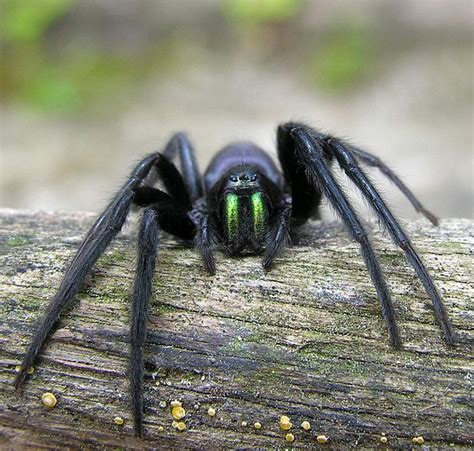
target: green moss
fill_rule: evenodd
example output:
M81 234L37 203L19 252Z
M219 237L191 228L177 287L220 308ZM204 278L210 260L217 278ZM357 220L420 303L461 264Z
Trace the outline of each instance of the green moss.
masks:
M179 311L179 309L172 305L159 302L154 304L153 307L153 312L158 314L162 314L173 313Z
M224 348L225 351L229 351L234 354L235 353L243 351L246 346L244 342L241 337L234 337Z
M31 238L28 237L23 235L18 235L16 236L10 237L6 242L8 246L13 247L23 246L27 245L31 243Z
M128 255L125 251L115 250L106 254L102 257L102 261L107 264L119 263L130 260L129 259Z

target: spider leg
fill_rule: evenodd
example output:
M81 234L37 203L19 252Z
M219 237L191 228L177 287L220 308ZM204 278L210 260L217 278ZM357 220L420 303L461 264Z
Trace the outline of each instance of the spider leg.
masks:
M262 264L265 270L271 269L275 258L290 241L290 233L292 209L291 197L289 195L285 195L283 199L283 204L280 209L276 223L272 230L268 235Z
M194 240L194 245L201 255L202 261L206 270L209 274L214 275L216 271L216 266L214 254L212 248L212 230L210 230L209 220L209 216L195 209L190 213L196 226L196 234Z
M454 332L450 322L443 302L436 288L432 279L422 261L414 249L408 237L393 215L380 195L366 175L360 167L349 149L345 146L343 142L335 138L330 138L327 142L330 147L334 152L336 158L340 166L354 183L362 192L391 235L394 241L405 253L407 259L415 270L432 301L436 317L440 324L444 332L446 344L452 345L454 341Z
M416 211L424 215L432 224L436 226L439 224L439 220L435 215L425 208L412 192L396 174L393 170L389 168L386 164L377 157L363 150L353 146L345 144L346 149L350 150L354 155L362 161L370 166L378 168L388 179L396 185L399 189L408 199Z
M130 332L130 344L131 348L130 361L130 389L135 435L141 437L143 433L143 350L146 337L146 331L149 300L151 296L153 277L159 241L159 229L157 213L154 208L146 208L143 214L138 235L138 256L133 293L132 310L132 322Z
M130 333L130 390L135 434L141 438L143 431L143 349L146 338L146 325L149 300L151 296L152 282L159 242L159 231L162 229L174 235L184 239L192 239L195 234L195 226L188 214L187 206L159 189L143 186L135 189L134 203L139 206L146 207L142 216L138 238L138 255L133 294L132 309L132 323Z
M319 187L312 183L305 174L305 167L294 157L294 152L287 149L292 149L295 144L294 140L286 129L298 124L286 124L278 128L277 133L277 141L278 157L280 161L286 183L291 193L291 198L292 208L291 213L292 225L303 225L310 217L320 219L319 208L322 198L322 193Z
M203 190L202 177L200 173L196 159L194 150L186 134L184 133L176 133L171 139L163 152L164 156L171 161L179 154L181 169L186 186L193 202L202 197L203 195Z
M280 155L285 153L288 159L293 156L304 169L308 181L323 192L344 223L353 239L359 243L364 260L381 302L382 312L387 324L391 342L394 347L398 347L402 344L393 305L382 271L367 234L355 211L332 174L328 164L328 159L323 148L317 141L311 129L301 124L295 123L288 123L279 127L278 135L286 135L285 139L277 141L286 143L287 147L278 149Z
M177 237L186 240L190 240L194 238L196 233L196 227L189 215L191 206L187 205L179 200L174 198L167 193L155 188L146 186L142 186L135 189L134 204L143 207L154 207L159 213L158 218L160 229ZM179 172L177 176L181 177Z
M151 154L138 163L127 181L100 215L85 237L77 252L66 271L63 279L57 292L46 309L46 313L38 325L35 333L21 364L21 371L17 374L14 384L17 389L28 376L27 371L33 364L41 348L64 308L72 301L94 264L120 230L128 215L134 196L134 191L146 177L152 167L156 162L157 154Z
M169 194L187 209L191 209L191 201L190 194L183 178L174 164L166 156L159 154L155 167L159 178L163 183L164 186Z

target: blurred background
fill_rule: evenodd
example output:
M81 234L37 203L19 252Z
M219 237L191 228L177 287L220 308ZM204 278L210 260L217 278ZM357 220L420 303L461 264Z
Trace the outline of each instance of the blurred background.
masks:
M442 217L473 217L473 45L474 1L468 0L29 0L0 0L0 37L2 49L0 68L1 207L98 211L124 179L133 163L146 153L161 148L174 131L188 131L198 152L202 170L218 148L233 140L251 140L274 153L276 124L291 119L299 119L344 137L374 153L391 165L428 207ZM401 194L373 173L399 217L417 217Z

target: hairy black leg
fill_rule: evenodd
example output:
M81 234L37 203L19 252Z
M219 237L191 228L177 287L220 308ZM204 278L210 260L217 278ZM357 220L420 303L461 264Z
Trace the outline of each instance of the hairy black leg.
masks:
M194 243L198 249L202 257L205 268L209 273L213 275L216 271L216 267L214 254L212 250L209 229L208 220L209 218L206 214L203 218L197 233Z
M454 340L454 332L442 300L426 268L414 249L412 244L376 189L360 167L349 149L348 150L342 142L334 138L329 140L329 145L333 150L338 161L341 167L355 184L362 192L383 223L390 233L394 241L405 253L407 259L415 270L432 301L436 316L444 332L446 344L453 344Z
M351 151L352 151L355 156L368 165L378 168L388 179L396 185L399 189L408 199L416 211L424 215L432 224L437 226L439 222L438 218L424 207L412 192L396 174L382 161L377 157L363 150L351 145L344 146Z
M152 206L159 211L159 225L161 229L181 239L190 240L195 237L196 227L189 215L191 211L191 206L183 202L158 189L145 186L135 188L134 204L144 207Z
M183 205L184 208L191 209L191 201L189 192L182 176L176 167L166 156L159 154L157 159L156 168L159 179L163 182L163 184L170 195Z
M143 212L138 238L138 257L136 270L131 313L130 345L131 349L130 358L130 391L135 434L140 437L143 433L143 348L146 338L148 307L152 289L152 283L159 241L159 229L157 212L152 208L148 208Z
M289 128L296 124L286 124L277 128L277 146L278 156L284 175L285 181L291 191L292 199L292 221L293 225L300 225L304 223L311 217L319 219L319 208L322 197L322 193L319 187L314 185L305 175L305 169L297 160L294 156L293 152L289 152L286 150L294 146L293 139L288 132Z
M165 148L163 153L171 162L178 153L181 164L181 169L184 180L193 202L203 196L203 191L202 178L196 159L194 150L186 134L182 133L176 133L171 139Z
M393 305L383 274L367 234L356 213L333 176L328 166L325 152L312 135L310 129L300 124L287 124L280 127L282 133L289 133L294 140L294 145L285 149L280 149L278 153L291 152L304 168L309 181L323 191L331 204L343 221L352 237L358 242L365 262L381 303L383 315L387 323L391 342L394 347L399 347L401 343L400 336Z
M292 208L291 198L289 195L285 195L283 199L283 204L279 210L277 220L273 229L268 235L262 264L265 270L271 269L275 258L290 241L291 214Z
M214 275L216 271L215 259L212 247L212 232L209 225L209 215L201 213L194 210L192 214L196 227L196 234L194 240L194 244L201 256L205 269L209 274Z
M27 377L27 371L33 364L42 346L63 310L73 299L94 264L120 230L129 212L134 196L134 189L146 178L158 155L152 154L142 160L136 167L128 180L101 214L87 234L65 273L64 277L56 294L48 306L45 314L38 325L30 345L22 361L21 370L14 381L17 389Z

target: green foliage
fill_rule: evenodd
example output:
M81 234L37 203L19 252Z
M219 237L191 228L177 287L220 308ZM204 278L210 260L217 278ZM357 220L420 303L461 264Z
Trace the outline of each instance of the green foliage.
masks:
M302 4L302 0L226 0L223 5L224 9L224 14L232 21L239 24L250 25L256 25L267 22L280 21L290 18L298 12Z
M310 78L320 88L330 91L345 91L370 76L375 68L376 52L375 43L369 31L363 27L351 25L337 27L325 37L317 53L312 57L310 67Z
M0 36L7 41L19 43L22 42L30 42L39 40L56 20L64 15L70 8L71 4L71 0L3 0L2 11L0 18Z
M68 79L64 78L62 74L48 67L44 67L32 76L29 83L26 83L18 93L19 97L32 105L37 107L43 110L60 112L70 110L80 105L80 95L76 88Z
M45 110L61 111L69 109L79 103L79 96L73 85L62 75L56 66L48 61L44 47L44 40L51 27L64 17L72 6L72 0L3 0L0 18L0 36L4 49L1 71L1 85L2 97L9 97L21 100Z

